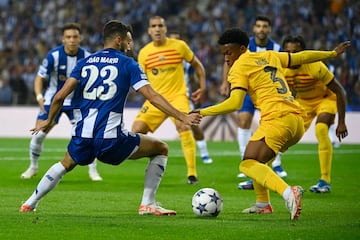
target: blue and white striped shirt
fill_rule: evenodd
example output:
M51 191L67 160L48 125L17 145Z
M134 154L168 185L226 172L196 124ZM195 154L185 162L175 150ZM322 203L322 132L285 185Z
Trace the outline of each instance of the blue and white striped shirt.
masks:
M80 61L75 67L70 76L80 81L75 91L73 100L74 104L74 115L76 122L71 135L84 138L105 139L114 139L131 134L123 127L123 111L130 86L136 91L145 85L150 84L145 74L138 63L126 56L121 52L114 49L104 49Z
M80 47L78 51L77 55L73 56L67 55L62 44L54 49L50 50L40 66L37 74L43 78L48 80L48 86L46 90L44 95L45 101L44 105L50 105L53 98L56 93L61 89L77 62L79 60L90 55L90 52ZM63 106L71 106L72 93L65 100Z
M257 46L255 41L255 37L250 37L249 42L248 49L252 52L259 52L269 50L279 51L278 52L282 51L281 45L275 42L274 40L270 39L268 41L267 45L264 47Z

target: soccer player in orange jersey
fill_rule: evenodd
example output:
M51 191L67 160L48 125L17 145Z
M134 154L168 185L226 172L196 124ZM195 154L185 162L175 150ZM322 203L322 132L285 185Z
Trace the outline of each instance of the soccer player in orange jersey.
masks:
M231 90L229 98L219 104L202 109L194 110L204 116L216 115L229 113L241 108L245 95L249 94L255 106L260 112L261 117L259 126L252 136L246 148L243 160L240 165L240 171L252 178L256 195L256 203L242 213L253 213L268 214L274 212L270 202L269 190L275 191L283 198L290 213L290 219L295 220L299 217L301 208L301 199L304 190L299 186L290 186L267 165L273 160L279 151L283 152L300 140L304 133L304 119L305 111L292 95L284 76L284 68L327 59L335 57L342 53L350 46L350 42L341 43L332 51L304 51L292 54L283 52L267 51L254 53L248 50L249 39L246 33L237 28L232 28L224 32L220 37L218 42L225 61L230 67L228 78ZM347 128L339 128L337 134L340 139L347 136Z
M310 187L310 192L323 193L331 192L330 180L331 182L331 170L333 147L328 132L330 127L334 122L336 112L338 112L338 122L337 131L343 131L347 129L345 122L345 118L346 98L344 89L324 63L319 61L319 62L304 64L285 69L285 78L290 88L295 95L295 99L304 107L306 112L305 125L305 132L309 127L316 116L315 131L316 137L318 141L318 152L321 176L317 184ZM284 39L283 44L284 50L288 52L293 53L302 51L306 48L304 39L300 36L289 36Z
M202 64L185 42L181 40L166 37L167 29L164 19L159 16L155 16L149 19L148 33L153 40L145 46L139 51L138 62L144 70L153 88L161 94L176 108L185 113L189 112L190 108L184 76L183 60L189 62L194 68L200 83L200 88L192 93L192 100L198 101L205 91L205 71ZM186 125L180 121L170 117L174 123L179 134L184 155L187 166L187 180L189 184L194 184L198 183L198 179L196 165L196 143L190 126ZM132 131L142 133L154 132L169 116L152 105L149 101L145 101L134 122L132 127Z
M192 110L197 107L194 106L196 105L200 106L202 104L198 101L199 102L194 102L191 100L191 96L192 90L197 88L199 84L195 76L195 72L190 63L183 61L184 73L184 78L187 88L187 93L190 99L189 100L191 110ZM207 142L205 138L204 133L200 126L198 125L193 125L191 128L198 148L203 162L205 164L211 164L213 161L209 154L209 152L207 146ZM169 34L169 38L180 39L180 35L178 32L174 31Z

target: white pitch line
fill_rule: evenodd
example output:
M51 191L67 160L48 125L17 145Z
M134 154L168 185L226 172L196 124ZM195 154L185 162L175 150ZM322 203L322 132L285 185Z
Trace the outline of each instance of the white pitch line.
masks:
M30 157L15 157L11 156L15 151L16 153L23 152L27 152L29 149L19 148L0 148L0 160L7 161L19 160L24 161L28 161ZM287 155L310 155L317 154L317 150L290 150L285 153ZM213 152L210 150L209 152L211 156L217 157L230 156L239 156L239 151L233 151ZM341 154L360 154L360 149L334 149L334 155ZM63 154L50 157L48 156L40 158L42 162L48 160L55 161L63 159ZM65 149L61 148L48 148L43 152L58 153L65 153ZM182 151L174 150L170 150L169 157L182 157L183 155ZM4 156L5 151L7 156Z

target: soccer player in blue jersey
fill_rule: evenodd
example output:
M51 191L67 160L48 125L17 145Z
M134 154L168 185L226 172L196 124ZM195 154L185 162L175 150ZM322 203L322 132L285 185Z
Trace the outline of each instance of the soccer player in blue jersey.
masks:
M36 122L36 127L38 125L48 118L48 114L51 102L55 94L61 89L74 67L77 61L90 55L90 52L80 47L81 35L80 25L76 23L67 23L62 28L62 45L50 50L40 66L34 82L34 90L40 109ZM74 124L75 122L72 109L72 93L65 100L63 106L56 117L50 128L45 131L41 131L37 134L32 136L30 144L30 165L28 169L20 175L22 179L29 179L36 175L38 171L38 161L43 149L43 142L45 138L50 131L58 122L62 113L66 114L71 123ZM96 168L96 161L95 161L89 165L89 176L94 181L101 181L102 179ZM48 86L43 96L44 89L44 85ZM48 84L44 84L46 80Z
M271 26L271 22L269 18L265 16L257 16L254 23L253 30L254 36L250 37L249 42L248 49L252 52L260 52L268 50L282 51L281 45L276 42L269 37L272 29ZM243 158L245 149L248 142L251 136L251 125L255 111L254 105L249 95L247 93L246 95L243 106L238 112L238 140L240 151L241 157ZM275 159L272 163L273 170L282 178L287 176L287 173L283 169L281 165L281 153L280 151ZM224 64L224 68L223 81L221 88L221 93L227 97L229 93L229 86L227 80L227 76L229 69L228 64ZM244 182L239 183L238 187L241 189L253 189L252 179ZM239 173L238 176L240 178L246 177L244 173Z
M138 133L130 132L124 128L123 115L124 106L130 87L140 93L154 105L167 114L188 125L200 124L201 114L191 114L187 115L174 108L163 96L153 90L145 74L137 62L132 58L126 56L124 52L128 50L131 39L131 33L128 26L118 21L114 20L107 22L103 29L104 49L78 62L62 89L54 97L51 106L48 119L32 129L33 134L48 130L52 125L67 96L74 91L73 101L75 101L74 114L76 121L68 147L67 151L62 161L55 164L46 172L33 193L20 208L20 212L33 212L41 199L58 184L63 176L78 165L86 165L93 162L95 158L107 164L118 165L127 159L135 160L146 157L150 159L145 173L144 188L142 199L138 212L141 215L175 215L176 211L163 208L155 201L155 196L166 167L168 156L168 147L166 143L153 137Z

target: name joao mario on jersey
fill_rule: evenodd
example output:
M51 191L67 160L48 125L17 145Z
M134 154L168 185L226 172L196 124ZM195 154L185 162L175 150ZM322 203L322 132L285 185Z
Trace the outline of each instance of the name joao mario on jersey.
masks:
M85 62L90 63L107 63L111 64L118 63L119 59L117 58L101 57L91 57Z

